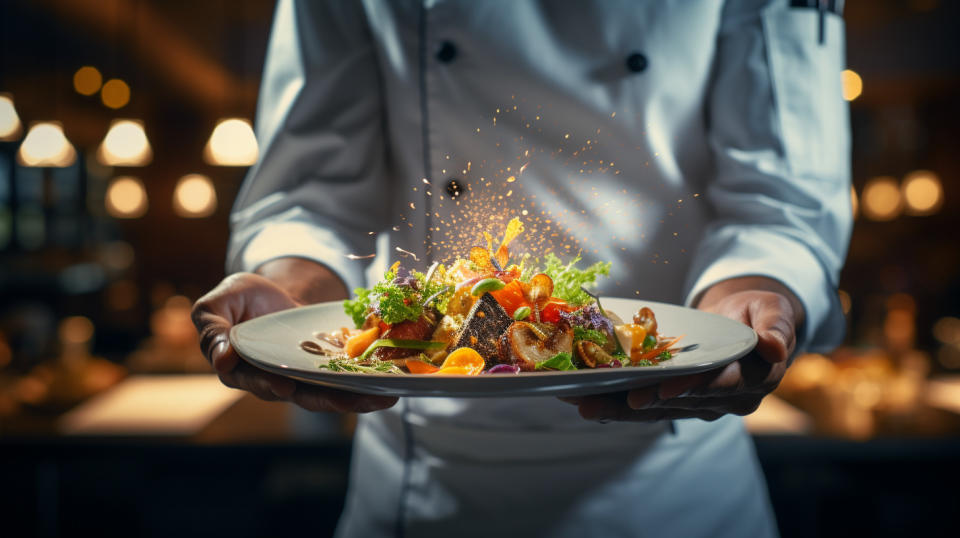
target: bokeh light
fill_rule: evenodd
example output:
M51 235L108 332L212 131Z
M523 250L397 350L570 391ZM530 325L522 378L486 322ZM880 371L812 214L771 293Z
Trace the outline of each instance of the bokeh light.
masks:
M101 89L102 82L102 75L95 67L89 66L83 66L76 71L73 78L74 89L80 94L89 96L94 94Z
M131 92L129 87L123 80L117 79L112 79L104 83L101 92L101 99L104 105L113 109L118 109L127 105L130 99Z
M259 153L257 141L249 121L241 118L228 118L220 121L213 131L204 151L204 159L210 164L225 166L249 166L255 163Z
M0 94L0 140L13 140L20 134L21 128L21 122L15 108L12 96L8 94Z
M842 88L843 98L847 101L852 101L861 95L863 90L863 83L859 74L852 70L846 69L841 73L842 81Z
M869 219L877 221L888 221L897 217L902 210L902 202L901 191L897 181L891 177L877 177L868 181L863 190L861 201L863 214Z
M214 212L217 206L217 198L215 189L212 182L208 177L198 174L189 174L180 179L175 189L173 203L174 210L179 216L187 218L200 218L209 216Z
M21 163L26 166L66 167L72 165L76 159L76 151L66 137L60 124L55 122L40 122L31 126L18 152L18 157Z
M140 179L128 176L122 176L114 179L108 187L105 202L105 207L109 215L118 218L139 218L146 213L148 206L148 200L146 191Z
M906 175L902 185L902 191L907 213L914 215L930 215L939 211L943 201L943 186L935 173L925 170L919 170Z
M88 342L92 339L94 331L94 326L91 320L83 316L71 316L64 319L60 322L58 331L61 341L68 344L83 344Z
M946 316L937 320L933 326L932 331L935 338L942 343L960 347L960 318L950 316Z
M859 216L859 199L855 188L851 185L851 197L852 215L855 220Z
M111 166L146 166L152 159L152 150L141 121L124 119L114 121L107 133L97 152L97 158L101 163Z

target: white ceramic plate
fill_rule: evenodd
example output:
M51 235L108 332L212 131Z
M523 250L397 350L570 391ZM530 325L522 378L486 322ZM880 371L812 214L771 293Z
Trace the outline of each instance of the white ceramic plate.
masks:
M244 322L233 327L229 335L232 345L240 356L257 367L301 381L360 393L399 396L484 397L529 396L570 396L617 391L650 385L669 377L700 372L716 368L742 357L755 347L758 338L751 328L727 318L675 305L630 299L602 298L601 303L605 309L616 313L626 320L643 305L652 308L656 316L660 333L668 336L685 335L679 346L685 350L657 366L507 374L482 374L478 376L451 376L343 373L318 368L327 359L301 350L299 342L313 338L314 333L353 325L343 311L341 302L323 303L279 312Z

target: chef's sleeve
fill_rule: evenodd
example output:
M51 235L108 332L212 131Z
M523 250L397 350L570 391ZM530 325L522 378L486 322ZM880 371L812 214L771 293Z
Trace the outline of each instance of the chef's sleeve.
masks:
M707 121L717 174L708 180L707 197L715 216L698 248L687 283L687 304L693 303L709 286L734 277L757 275L773 278L788 287L803 304L807 321L798 334L798 349L825 351L841 344L846 325L837 294L839 274L846 255L852 223L850 172L850 143L848 109L842 98L841 74L844 64L844 25L840 16L811 9L790 7L786 0L770 1L727 1L709 92ZM819 16L824 16L821 33Z
M282 0L276 6L258 104L256 132L261 151L259 162L250 170L238 194L230 218L231 233L227 253L227 272L252 271L268 261L283 257L299 257L325 264L352 289L365 285L364 276L369 259L354 259L348 255L364 256L375 252L374 232L383 229L389 185L385 172L386 147L380 83L373 41L359 2L331 2Z

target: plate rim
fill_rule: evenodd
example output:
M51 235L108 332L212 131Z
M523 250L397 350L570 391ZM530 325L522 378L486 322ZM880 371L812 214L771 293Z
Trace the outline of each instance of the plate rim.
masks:
M232 348L240 358L256 367L272 373L317 386L323 386L363 394L401 396L446 397L502 397L587 394L610 391L581 390L577 387L616 386L646 386L667 378L698 373L725 366L745 356L755 349L759 336L751 327L727 317L681 305L633 298L601 296L601 302L609 299L643 303L656 310L660 306L688 310L729 323L734 323L750 331L750 343L727 357L676 367L660 367L656 366L615 369L599 369L474 376L457 375L428 377L391 374L334 372L317 368L316 372L265 361L249 355L242 351L243 344L238 345L240 327L252 321L289 315L292 310L321 309L336 305L342 305L342 301L328 301L277 311L233 325L227 334ZM463 383L480 386L488 382L481 379L545 379L554 380L555 385L568 385L567 389L551 390L549 386L542 390L526 388L516 392L472 390L468 391L443 389L442 384L452 379L458 380L458 385ZM441 385L435 389L431 387L407 388L392 386L385 388L370 385L369 380L381 385L402 384L415 378L418 385ZM563 383L564 378L590 376L602 378L582 383Z

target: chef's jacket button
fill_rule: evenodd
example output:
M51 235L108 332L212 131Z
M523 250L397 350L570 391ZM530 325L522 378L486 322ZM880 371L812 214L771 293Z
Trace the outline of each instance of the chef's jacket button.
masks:
M638 52L634 52L629 55L626 60L626 66L631 71L637 73L645 71L648 65L648 61L645 55Z
M443 41L437 50L436 55L437 60L443 63L449 63L453 61L457 54L457 47L451 42L447 41Z
M464 187L462 183L458 179L454 178L450 178L446 185L445 189L451 198L457 198L463 193Z

